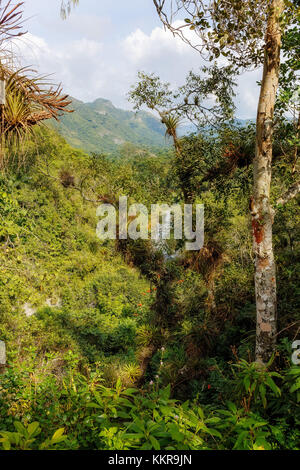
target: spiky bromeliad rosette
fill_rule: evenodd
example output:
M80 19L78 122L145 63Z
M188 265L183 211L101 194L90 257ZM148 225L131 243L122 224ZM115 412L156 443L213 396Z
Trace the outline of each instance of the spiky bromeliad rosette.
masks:
M24 140L32 135L35 126L45 120L53 118L57 120L63 112L73 112L66 107L71 103L67 95L63 95L61 86L53 86L42 77L38 76L35 71L27 67L19 69L11 65L14 61L14 54L6 49L6 43L25 33L21 31L22 17L23 12L19 9L23 3L21 2L13 6L10 1L4 2L0 0L0 128L1 134L0 169L6 166L11 154L7 149L19 149Z

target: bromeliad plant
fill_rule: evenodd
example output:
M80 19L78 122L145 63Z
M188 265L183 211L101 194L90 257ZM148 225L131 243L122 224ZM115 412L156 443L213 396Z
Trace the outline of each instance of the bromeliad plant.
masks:
M2 134L5 140L5 145L19 145L23 138L31 135L35 125L45 120L53 118L57 120L62 111L71 112L65 109L71 102L66 95L62 95L62 88L58 86L54 88L44 81L43 77L29 75L35 72L27 68L15 71L7 67L1 66L1 73L6 82L6 102L1 110Z
M18 163L22 163L20 153L16 151L28 136L32 136L34 127L44 121L53 118L57 120L62 112L72 112L66 108L71 102L67 95L63 95L61 86L53 87L34 71L26 67L18 70L13 64L14 60L14 55L6 50L6 43L11 40L24 34L22 30L22 13L20 9L23 3L12 6L10 0L4 3L0 0L0 77L4 90L4 96L0 104L0 132L1 136L0 163L0 169L4 170L15 153ZM9 148L10 152L5 152Z

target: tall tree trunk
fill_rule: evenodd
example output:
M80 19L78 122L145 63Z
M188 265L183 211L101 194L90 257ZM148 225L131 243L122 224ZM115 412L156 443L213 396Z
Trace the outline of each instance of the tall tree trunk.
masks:
M279 22L279 17L283 10L283 0L272 0L272 9L269 15L266 35L265 54L262 81L257 115L256 134L256 155L254 161L254 193L251 202L252 225L253 231L253 246L255 257L255 285L257 318L256 341L256 362L267 363L275 349L276 342L277 318L276 271L272 241L273 210L270 203L270 193L272 161L273 127L274 108L278 83L280 60L281 30Z

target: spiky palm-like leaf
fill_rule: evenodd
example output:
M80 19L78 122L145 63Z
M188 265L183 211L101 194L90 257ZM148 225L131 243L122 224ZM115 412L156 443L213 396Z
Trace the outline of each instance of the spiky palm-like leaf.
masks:
M6 152L7 148L17 148L27 137L32 135L34 126L45 120L53 118L57 120L62 112L72 112L66 109L71 102L66 95L62 95L62 89L60 85L55 87L45 80L45 78L38 76L35 71L25 68L17 70L11 65L7 65L11 60L13 63L13 56L5 50L4 42L23 34L21 29L22 19L22 12L20 9L24 2L19 2L13 6L12 0L0 1L0 79L6 83L5 92L5 103L0 105L0 166L3 170L7 164L9 152Z
M1 67L0 72L6 81L6 104L0 107L0 119L1 137L2 155L5 148L19 147L27 138L32 136L34 126L45 120L53 118L57 120L62 112L72 112L67 107L71 102L66 95L62 95L62 91L60 86L54 87L45 81L42 77L34 76L33 71L29 69L24 68L18 71L13 71L5 67ZM2 156L2 167L5 166L3 154Z
M6 40L23 35L24 33L22 30L22 15L23 13L20 9L24 2L19 2L13 6L12 0L6 1L5 5L2 0L0 0L0 43L1 47Z
M177 139L177 130L180 124L180 120L179 116L168 114L162 118L162 122L166 127L166 131L165 135L168 136L172 137L173 139Z

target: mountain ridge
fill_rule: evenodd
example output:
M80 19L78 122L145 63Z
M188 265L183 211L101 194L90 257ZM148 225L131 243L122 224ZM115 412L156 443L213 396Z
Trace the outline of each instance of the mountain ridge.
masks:
M135 112L118 108L109 100L102 97L90 102L84 102L72 97L72 108L76 112L63 115L59 122L51 121L50 126L60 133L71 146L82 149L88 152L116 154L123 144L130 143L140 147L155 148L162 148L170 145L170 141L165 138L165 128L159 119L152 114L146 111L141 111ZM192 124L181 125L178 132L179 137L197 132L197 128ZM236 125L244 125L251 120L236 119Z
M71 107L76 112L63 115L58 123L51 121L50 126L55 128L68 142L72 146L83 149L88 152L109 153L113 153L117 151L119 146L125 143L129 142L136 145L146 147L162 147L167 145L165 138L165 131L164 127L158 118L148 112L142 111L136 112L125 110L115 107L111 101L103 98L99 98L91 102L86 103L75 98L71 97L72 101Z

